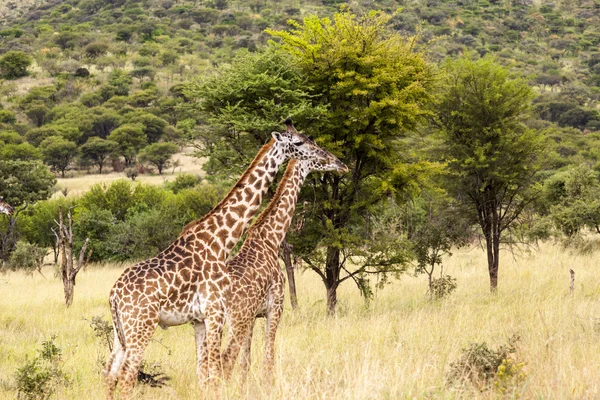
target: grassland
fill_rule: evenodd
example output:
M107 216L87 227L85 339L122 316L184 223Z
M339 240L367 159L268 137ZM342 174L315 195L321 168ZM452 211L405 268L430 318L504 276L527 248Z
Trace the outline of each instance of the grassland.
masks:
M500 289L497 295L489 295L484 255L477 249L459 252L447 261L447 271L458 279L458 288L452 296L442 301L430 302L425 294L425 278L406 276L377 292L374 300L367 308L352 286L343 287L338 316L326 318L322 284L309 271L299 276L300 309L296 313L286 308L277 339L276 370L273 388L268 390L252 379L242 394L232 382L223 388L223 398L315 399L488 398L600 399L600 285L596 255L572 255L557 246L546 244L538 251L514 259L505 254L500 273ZM64 369L72 377L72 386L59 390L58 399L97 399L103 396L100 360L104 360L106 353L86 321L97 315L108 317L107 293L122 269L120 265L92 266L81 273L77 283L74 304L69 310L64 308L61 284L49 268L45 273L48 278L11 273L0 276L0 383L0 398L15 398L13 387L15 369L34 355L41 342L54 335L63 352ZM521 335L518 356L525 364L526 379L503 394L495 390L480 391L469 387L447 386L446 379L450 364L460 356L460 350L472 342L486 342L493 348L514 334ZM156 399L202 399L203 389L196 383L192 327L184 326L158 331L146 354L147 362L161 362L163 371L172 378L167 388L136 387L138 397ZM256 328L252 373L259 376L264 322ZM574 295L569 294L569 267L576 271L576 288Z
M174 166L164 169L162 176L156 173L139 175L135 180L138 182L155 185L161 185L168 181L173 181L178 174L185 173L204 176L206 172L201 168L206 159L193 157L194 148L188 147L181 152L174 155L172 161ZM108 184L120 179L127 179L124 173L111 172L110 169L108 173L98 174L94 174L82 173L78 174L71 172L67 178L57 178L57 186L60 190L55 193L53 197L58 197L62 196L62 191L66 189L68 196L74 196L82 194L95 184Z

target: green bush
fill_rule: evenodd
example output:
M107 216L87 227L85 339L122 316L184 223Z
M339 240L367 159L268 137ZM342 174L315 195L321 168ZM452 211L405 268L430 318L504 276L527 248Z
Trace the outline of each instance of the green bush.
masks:
M181 190L186 189L192 188L199 184L201 180L199 176L187 173L183 173L178 175L173 182L166 182L166 188L172 191L176 194L180 192Z
M38 352L38 356L32 360L25 363L22 367L18 368L15 375L16 387L18 394L17 398L22 399L41 400L50 398L58 387L70 385L70 379L62 369L61 350L53 341L57 338L54 336L42 343L42 347Z
M23 270L32 273L36 270L41 273L41 268L43 264L43 260L47 253L47 250L36 245L23 241L18 241L15 249L12 253L6 265L7 268L13 270Z
M503 393L510 387L515 386L523 382L525 375L523 369L525 364L518 359L517 344L521 338L517 335L513 335L508 339L506 344L501 345L496 349L489 348L486 342L473 343L462 349L460 358L454 362L450 364L450 370L448 374L448 381L451 383L470 383L480 390L489 389L495 387Z
M0 71L3 77L7 79L14 79L22 77L27 75L27 68L32 64L32 58L25 53L21 51L13 51L6 52L0 59Z

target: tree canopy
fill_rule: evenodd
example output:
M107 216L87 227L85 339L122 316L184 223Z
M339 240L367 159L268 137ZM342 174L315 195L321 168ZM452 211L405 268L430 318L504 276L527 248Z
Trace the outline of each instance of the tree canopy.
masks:
M511 77L508 71L488 56L473 62L467 55L454 61L447 61L444 91L436 107L435 122L442 134L445 156L451 175L448 184L455 197L471 211L474 219L480 226L486 244L491 289L497 289L500 246L502 242L508 240L507 233L518 221L525 208L538 194L528 191L540 166L542 137L536 130L526 128L524 121L528 114L533 93L524 80Z

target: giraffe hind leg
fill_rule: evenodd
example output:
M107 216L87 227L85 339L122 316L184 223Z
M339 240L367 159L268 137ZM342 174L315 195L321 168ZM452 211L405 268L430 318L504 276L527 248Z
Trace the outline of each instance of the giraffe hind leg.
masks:
M123 363L125 355L125 351L122 346L115 331L112 353L107 360L103 374L105 376L106 388L106 399L109 400L114 399L115 390L118 380L118 375Z

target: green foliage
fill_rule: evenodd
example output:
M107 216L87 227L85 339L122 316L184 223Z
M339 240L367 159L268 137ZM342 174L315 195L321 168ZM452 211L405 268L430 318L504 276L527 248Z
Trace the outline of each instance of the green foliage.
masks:
M176 194L185 189L189 189L194 187L201 182L201 177L187 173L177 175L173 182L168 182L165 184L168 189L172 191Z
M281 129L280 123L283 116L294 116L296 123L305 126L313 119L317 119L323 114L324 108L311 106L310 97L305 88L306 84L288 57L271 49L254 54L243 51L236 56L231 66L224 65L216 76L204 78L198 85L190 85L184 89L184 97L201 100L201 111L207 114L208 126L198 131L189 131L193 140L200 139L207 144L199 153L203 156L209 156L208 162L203 168L210 174L219 177L231 178L238 175L248 164L261 146L269 140L271 132Z
M128 123L134 123L141 124L143 132L147 139L147 142L151 144L159 141L164 134L166 128L168 124L165 120L150 113L139 112L128 114Z
M438 194L433 201L431 194L427 194L428 202L423 197L417 198L415 202L419 209L413 223L415 225L414 232L410 236L417 265L415 269L415 275L424 274L428 275L429 292L432 299L439 299L451 293L456 287L456 280L448 275L444 275L442 262L444 256L452 256L452 248L458 248L467 244L471 236L470 221L464 218L463 211L457 205L447 198ZM434 277L435 268L439 266L439 277Z
M185 224L206 214L224 194L224 190L219 190L211 185L201 185L191 189L182 189L175 195L170 191L147 185L136 185L125 180L119 180L107 186L97 185L83 195L77 202L74 231L76 238L90 238L89 247L93 249L92 258L96 260L120 260L139 259L155 255L169 245L177 236ZM75 247L80 248L83 243L79 242Z
M9 110L0 110L0 123L9 124L14 124L16 121L16 117L14 113L15 112L13 112Z
M510 73L488 56L474 62L466 56L446 63L445 90L436 106L435 124L441 132L449 172L448 187L458 202L468 206L474 221L479 224L487 246L491 290L496 289L499 262L500 242L506 240L506 232L513 228L522 212L538 193L528 191L540 166L542 137L537 131L527 128L523 122L528 115L532 91L522 79L511 79Z
M394 181L394 170L403 163L398 141L407 131L413 129L427 113L425 106L430 99L433 81L433 68L415 47L415 39L390 33L386 27L392 16L377 12L372 12L360 17L346 11L335 14L333 20L313 16L305 18L303 23L293 23L294 30L290 32L266 30L281 40L280 51L299 67L314 106L326 108L326 114L306 125L306 132L315 136L318 143L336 154L351 169L347 175L308 181L304 199L311 202L305 225L308 230L302 233L303 257L311 268L321 276L328 290L328 311L334 313L336 300L333 292L341 282L349 278L380 274L384 280L386 275L404 270L407 260L401 236L385 234L372 238L368 223L372 210L387 200L390 194L402 193L402 188L411 185L407 182ZM359 268L353 271L345 263L346 258L356 261ZM383 254L379 245L394 237ZM326 257L319 256L319 248L326 248ZM361 289L365 280L354 280ZM358 262L368 253L367 262ZM340 276L346 270L347 276Z
M66 171L78 153L78 147L75 143L58 136L51 136L44 140L40 145L44 160L52 168L57 171L60 171L63 179Z
M10 204L14 207L20 206L25 203L33 203L39 200L47 199L51 194L56 181L52 173L43 165L39 162L35 161L0 160L0 195Z
M525 375L523 371L524 363L518 360L517 345L520 339L519 335L513 335L508 340L506 344L501 345L496 349L490 349L486 342L477 343L473 343L462 349L460 358L450 364L450 370L448 374L448 379L450 383L461 383L468 382L472 384L480 390L489 389L494 387L503 393L511 387L519 384L524 381Z
M146 136L143 131L143 125L139 124L131 124L127 123L117 128L111 132L107 139L118 144L116 151L118 154L124 157L127 167L132 165L139 150L146 144L147 140Z
M440 299L449 296L457 287L457 280L449 275L443 275L438 278L432 278L431 282L430 291L431 297L435 299Z
M31 161L42 160L42 155L40 151L32 145L28 143L11 144L3 145L0 142L0 159L9 160L14 160Z
M3 77L7 79L14 79L22 77L27 75L27 68L31 65L32 61L31 57L24 52L12 50L7 52L2 56L0 58L0 72Z
M17 242L15 250L11 254L9 259L5 266L11 270L23 270L31 273L36 270L41 271L43 260L47 253L47 249L24 241Z
M81 147L82 154L84 158L89 160L98 166L100 175L102 172L103 168L106 161L109 157L118 147L118 143L110 140L106 140L99 137L92 137Z
M88 57L92 58L96 58L103 55L108 51L109 47L106 43L100 42L92 42L85 47L85 52Z
M160 174L162 174L163 169L169 167L172 156L178 152L179 148L175 143L154 143L142 149L139 155L140 162L147 162L155 166Z
M61 349L54 344L55 337L54 336L47 341L43 341L41 350L38 350L38 356L31 360L26 362L22 367L18 368L15 374L16 387L19 399L34 400L42 400L50 398L57 389L62 386L69 386L70 380L62 368L61 353Z
M545 181L542 190L542 195L539 207L542 215L547 215L561 233L569 238L579 235L585 227L600 233L600 201L597 197L600 193L600 184L598 180L598 174L585 164L572 166L566 170L555 174ZM564 242L579 245L577 241Z

